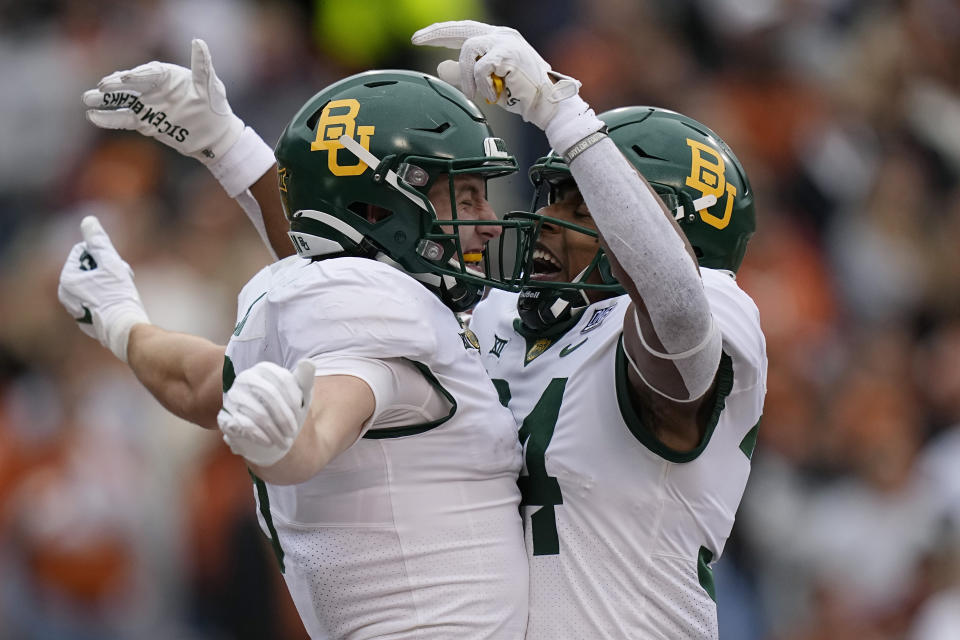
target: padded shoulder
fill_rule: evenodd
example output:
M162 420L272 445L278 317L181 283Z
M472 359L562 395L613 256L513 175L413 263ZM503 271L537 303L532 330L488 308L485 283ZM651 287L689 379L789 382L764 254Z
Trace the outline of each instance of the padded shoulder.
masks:
M282 358L292 364L301 358L335 352L340 354L376 358L407 358L422 362L431 360L437 348L437 332L444 323L456 323L455 317L436 297L418 282L395 268L368 259L342 258L313 262L298 258L301 263L292 263L274 271L266 302L276 330Z
M469 325L472 331L479 334L494 330L496 324L504 318L512 318L517 316L518 294L492 288L483 299L476 306L471 315Z
M701 274L711 311L723 336L723 351L732 357L735 372L734 381L734 391L759 385L765 386L767 362L765 339L761 328L758 309L748 294L739 288L734 278L724 271L701 268Z

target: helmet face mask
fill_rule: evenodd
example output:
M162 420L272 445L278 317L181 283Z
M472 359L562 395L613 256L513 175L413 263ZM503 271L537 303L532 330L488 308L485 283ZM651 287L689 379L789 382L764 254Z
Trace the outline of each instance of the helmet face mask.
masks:
M599 293L604 297L619 295L625 291L613 275L604 250L600 247L584 260L582 251L578 256L572 256L566 243L567 250L561 259L569 277L565 279L558 275L544 275L538 268L537 252L548 248L542 239L546 228L551 228L551 235L562 232L569 243L571 239L595 241L599 236L596 230L573 221L530 212L511 212L504 219L525 221L527 225L521 231L517 253L522 257L522 263L508 282L521 292L517 307L524 327L537 332L548 332L555 327L563 327L573 316L575 310L590 305L589 292ZM564 192L577 187L565 165L556 172L549 167L542 170L531 169L530 175L535 187L531 211L538 212L558 201Z
M280 192L291 227L290 236L300 256L317 259L340 256L362 256L393 264L425 284L455 311L469 308L478 300L484 285L504 286L495 275L485 251L477 255L477 241L466 247L460 238L475 233L471 226L517 227L519 223L459 218L455 194L460 175L474 176L485 183L488 179L513 173L518 165L501 140L493 136L481 112L460 93L433 76L405 71L373 71L345 78L318 93L303 106L284 131L276 148ZM439 219L429 195L435 184L434 196L449 197L450 219Z
M606 123L610 137L628 160L644 177L672 215L690 243L701 267L726 270L736 274L755 226L753 193L741 164L722 140L701 123L671 111L649 107L627 107L602 113L598 117ZM556 315L544 311L564 300L577 307L575 292L580 292L579 307L588 304L584 291L602 287L583 283L588 277L585 273L566 282L544 282L534 278L532 254L537 247L538 236L524 240L524 271L514 284L524 289L539 291L536 313L524 315L521 301L521 318L531 329ZM572 178L565 162L552 152L532 165L529 176L537 191L532 210L550 204L557 185ZM599 248L596 259L591 264L601 271L601 281L608 286L609 295L619 295L624 291L610 275L608 262ZM576 232L597 235L592 230L582 227ZM533 221L543 216L528 213Z

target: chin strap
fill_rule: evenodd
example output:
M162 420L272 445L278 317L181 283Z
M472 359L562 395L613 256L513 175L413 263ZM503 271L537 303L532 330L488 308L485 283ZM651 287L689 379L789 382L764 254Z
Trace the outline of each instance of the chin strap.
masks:
M551 289L530 287L523 289L520 293L518 304L518 310L522 323L529 329L533 331L543 331L568 320L590 304L584 290L576 289Z

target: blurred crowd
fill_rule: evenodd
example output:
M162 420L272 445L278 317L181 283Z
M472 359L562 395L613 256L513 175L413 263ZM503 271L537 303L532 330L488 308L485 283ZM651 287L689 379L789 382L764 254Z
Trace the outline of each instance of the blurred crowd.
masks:
M768 394L750 481L730 540L716 570L722 640L955 640L960 637L960 3L955 0L390 0L42 0L0 3L0 469L0 639L302 639L302 629L256 525L250 477L216 434L173 419L142 389L125 366L78 330L56 300L57 277L84 215L97 214L132 267L152 322L224 343L233 328L238 288L270 258L241 212L200 165L136 134L100 131L85 121L79 95L108 73L156 58L188 66L190 38L204 37L235 112L272 144L299 105L328 82L374 66L433 70L443 51L416 51L407 44L411 31L436 20L470 18L517 27L557 69L583 81L582 95L598 111L634 103L676 109L709 125L735 149L756 190L758 228L738 280L758 303L769 350ZM494 127L525 165L547 150L542 133L488 108ZM523 174L492 183L491 199L502 211L527 207L529 191Z

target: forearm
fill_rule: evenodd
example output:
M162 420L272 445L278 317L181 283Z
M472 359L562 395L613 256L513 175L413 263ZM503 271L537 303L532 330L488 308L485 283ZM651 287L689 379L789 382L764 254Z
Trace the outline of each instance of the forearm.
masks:
M149 324L137 324L131 329L127 351L129 365L138 379L162 405L177 416L206 428L217 428L217 415L222 403L222 376L225 348L200 337L168 331Z
M645 181L621 154L612 140L605 139L589 148L570 162L571 172L609 249L629 281L624 283L629 292L632 288L649 314L654 336L645 335L647 341L659 341L667 353L683 352L701 343L711 329L712 322L708 304L695 260L681 232L665 211L661 202Z
M268 467L256 465L248 460L248 465L257 476L268 482L278 485L291 485L305 482L321 471L334 456L334 446L324 437L324 424L308 414L307 420L289 452L276 463Z
M294 247L288 235L289 224L282 206L276 171L276 165L270 169L251 186L248 192L253 201L253 205L246 199L236 198L252 221L256 215L262 220L263 232L266 236L265 241L272 250L277 258L283 258L291 255L295 252ZM252 211L252 206L258 207L256 211Z

